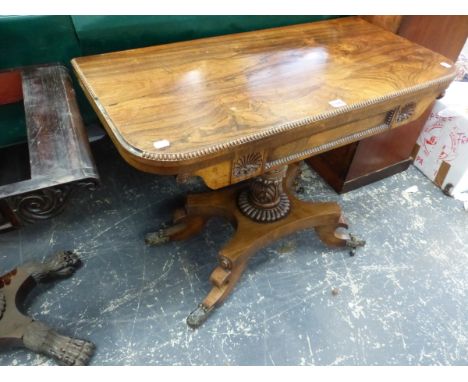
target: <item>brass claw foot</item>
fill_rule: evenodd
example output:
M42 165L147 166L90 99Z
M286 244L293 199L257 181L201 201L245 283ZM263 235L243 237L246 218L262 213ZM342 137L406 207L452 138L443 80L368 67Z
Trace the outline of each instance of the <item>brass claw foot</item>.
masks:
M349 251L350 256L354 256L356 253L357 248L362 247L366 244L366 240L362 240L351 234L349 234L349 238L346 242L346 245L349 249L350 247L350 253Z
M190 313L186 320L188 326L192 328L193 329L195 329L202 325L207 319L213 310L213 307L209 308L205 307L203 304L199 304L195 310Z
M161 230L155 232L149 233L145 236L145 243L150 246L155 246L160 245L166 243L170 241L170 236L166 234L166 233L165 229L159 229Z
M206 219L200 216L188 216L183 208L175 211L173 225L161 228L160 230L146 235L145 240L146 244L153 246L163 244L170 241L187 239L200 232L206 223Z

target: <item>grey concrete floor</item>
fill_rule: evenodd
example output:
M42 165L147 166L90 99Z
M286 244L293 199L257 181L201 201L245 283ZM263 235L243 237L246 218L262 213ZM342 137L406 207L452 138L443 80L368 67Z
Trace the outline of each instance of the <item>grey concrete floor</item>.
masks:
M170 220L172 210L182 202L185 192L204 190L201 184L177 185L174 178L144 174L128 166L119 156L108 140L94 143L93 148L103 184L96 192L75 194L63 214L51 220L0 235L0 272L6 271L24 261L42 258L62 249L75 249L85 264L71 278L40 287L27 301L27 313L66 334L93 341L98 346L91 365L458 365L468 365L468 215L460 203L445 196L427 179L414 169L341 196L337 195L316 175L305 167L300 183L306 191L301 197L308 200L339 201L354 232L367 239L367 245L351 258L346 250L327 249L311 231L298 232L257 253L234 292L199 330L190 330L185 323L186 316L202 299L210 288L209 275L216 265L216 253L234 230L222 219L213 219L201 234L185 242L170 243L156 248L147 248L143 241L144 234ZM0 365L54 365L54 361L21 349L2 349L0 353ZM420 189L417 193L406 195L403 191L414 184Z

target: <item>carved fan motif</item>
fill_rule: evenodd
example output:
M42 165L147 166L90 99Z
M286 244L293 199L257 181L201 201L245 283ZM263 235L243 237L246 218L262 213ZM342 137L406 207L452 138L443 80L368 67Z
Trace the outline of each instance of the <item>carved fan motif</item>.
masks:
M415 110L415 106L416 106L414 102L411 102L402 107L399 112L397 118L397 123L400 123L410 118L413 114Z
M233 169L233 176L238 178L247 176L256 173L260 168L262 164L262 155L258 152L253 152L255 153L250 153L240 157L234 164Z

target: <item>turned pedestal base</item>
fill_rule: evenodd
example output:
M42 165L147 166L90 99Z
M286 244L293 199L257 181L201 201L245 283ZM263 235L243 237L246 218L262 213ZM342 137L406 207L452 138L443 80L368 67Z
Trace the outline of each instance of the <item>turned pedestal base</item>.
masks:
M338 228L347 228L338 203L317 203L301 201L294 196L290 190L297 172L297 165L291 166L286 176L286 168L274 171L252 180L247 185L243 184L226 189L188 196L185 208L176 210L174 217L174 226L147 235L146 242L151 245L159 244L170 241L187 239L201 231L208 219L214 216L226 217L236 229L235 234L219 253L218 258L219 264L212 273L210 279L213 286L211 290L202 302L187 318L188 326L199 327L215 307L225 300L240 278L250 257L258 250L279 239L294 232L309 228L314 228L320 239L325 243L332 246L356 248L365 244L345 232L338 232Z

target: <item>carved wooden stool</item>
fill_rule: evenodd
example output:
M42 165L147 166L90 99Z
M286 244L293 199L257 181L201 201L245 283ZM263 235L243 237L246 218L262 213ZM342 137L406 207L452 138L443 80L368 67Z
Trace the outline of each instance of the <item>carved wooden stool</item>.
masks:
M0 277L0 347L12 346L17 347L23 347L56 359L60 363L66 365L87 365L94 352L94 345L90 342L61 335L56 332L45 324L23 314L19 311L19 307L30 290L38 284L52 278L66 277L72 274L80 264L79 258L71 252L61 252L50 257L43 263L32 262L24 264L16 268Z

